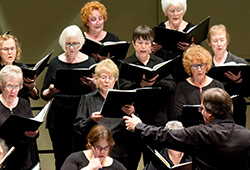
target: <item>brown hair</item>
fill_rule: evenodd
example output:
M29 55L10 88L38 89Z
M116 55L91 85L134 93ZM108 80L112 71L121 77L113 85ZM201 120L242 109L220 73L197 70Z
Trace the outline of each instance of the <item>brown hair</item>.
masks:
M21 54L22 50L21 49L20 44L17 39L17 38L12 35L6 34L8 35L4 34L2 35L0 35L0 46L2 49L3 42L8 40L9 39L13 39L15 43L16 53L16 55L15 60L19 60L21 58ZM1 61L1 55L0 57L0 63Z
M223 119L234 116L233 115L233 104L232 99L231 99L229 94L224 90L219 88L211 88L207 90L201 95L201 100L204 106L205 110L212 113L215 118L219 119Z
M152 43L154 39L154 34L152 30L149 26L145 25L141 25L139 26L134 30L132 40L133 38L134 43L137 39L143 38L142 39L146 40L150 40Z
M188 49L188 50L184 52L183 59L183 64L185 71L189 74L191 74L191 68L190 68L192 64L193 59L195 59L195 58L203 63L205 63L207 64L207 68L206 71L209 71L211 69L212 65L212 57L210 53L203 47L199 45L193 45L193 46Z
M111 132L106 126L99 124L91 128L91 129L87 136L88 143L86 146L88 150L89 148L90 150L90 146L89 144L92 144L100 140L101 139L106 139L110 147L110 151L112 149L115 143L112 136Z
M88 18L92 16L92 11L94 10L98 10L103 17L106 22L108 18L107 15L107 11L105 6L99 2L97 1L93 1L91 2L86 3L82 9L81 10L81 19L83 24L87 30L88 32L89 27L87 26Z

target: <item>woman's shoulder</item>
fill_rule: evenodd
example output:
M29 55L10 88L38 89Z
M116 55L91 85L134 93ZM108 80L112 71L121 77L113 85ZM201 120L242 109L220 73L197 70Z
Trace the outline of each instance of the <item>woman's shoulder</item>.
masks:
M228 62L233 61L237 63L241 63L248 64L248 62L244 59L233 54L229 51L228 50L228 55L226 60L225 63Z
M113 158L112 157L113 161L112 166L111 164L112 169L119 170L126 170L125 166L121 163L115 159Z
M118 36L112 33L108 32L107 33L103 40L100 41L103 43L107 41L120 41Z

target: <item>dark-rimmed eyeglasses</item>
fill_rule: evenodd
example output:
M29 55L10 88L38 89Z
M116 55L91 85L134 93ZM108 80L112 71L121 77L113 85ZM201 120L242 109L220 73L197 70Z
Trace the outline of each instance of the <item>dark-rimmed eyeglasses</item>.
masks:
M200 112L202 112L204 108L205 107L199 107L198 110Z
M100 153L102 150L107 151L111 148L110 147L109 145L105 147L97 146L95 146L92 142L92 147L93 145L94 149L99 151Z
M198 67L203 68L205 68L207 64L206 63L203 63L199 64L194 64L190 66L194 69L198 69Z
M79 46L80 45L79 41L78 43L65 43L65 46L69 48L72 46L74 48Z

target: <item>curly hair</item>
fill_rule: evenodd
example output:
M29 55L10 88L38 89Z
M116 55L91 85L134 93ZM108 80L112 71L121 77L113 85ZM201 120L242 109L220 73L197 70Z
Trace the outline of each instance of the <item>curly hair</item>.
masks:
M184 52L183 57L183 66L185 70L186 73L191 74L191 68L190 68L192 64L193 59L196 59L201 62L207 64L206 71L209 71L211 69L212 65L212 57L208 50L207 50L203 47L199 45L193 45L193 46L188 49L188 50Z
M87 26L88 20L88 18L92 16L92 11L94 10L98 10L103 17L106 22L108 18L107 15L107 10L105 6L99 2L97 1L94 1L86 3L82 9L81 10L81 19L83 24L87 30L88 32L89 27Z
M20 44L15 36L7 34L8 35L4 34L2 35L0 35L0 46L2 49L3 42L9 40L9 39L13 39L15 43L16 49L16 54L15 61L20 59L21 58L21 54L22 50L21 49ZM1 55L0 58L0 63L2 62L1 59Z

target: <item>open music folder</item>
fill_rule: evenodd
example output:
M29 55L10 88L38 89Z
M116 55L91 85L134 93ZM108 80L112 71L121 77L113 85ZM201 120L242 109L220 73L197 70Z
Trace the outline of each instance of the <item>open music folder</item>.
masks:
M162 46L163 49L167 51L182 52L184 52L177 47L178 42L184 42L191 43L191 38L194 37L194 42L195 44L199 44L207 38L207 35L209 27L210 16L208 16L208 17L198 24L190 28L187 32L183 32L169 29L157 26L155 28L155 37L154 42L155 42Z

